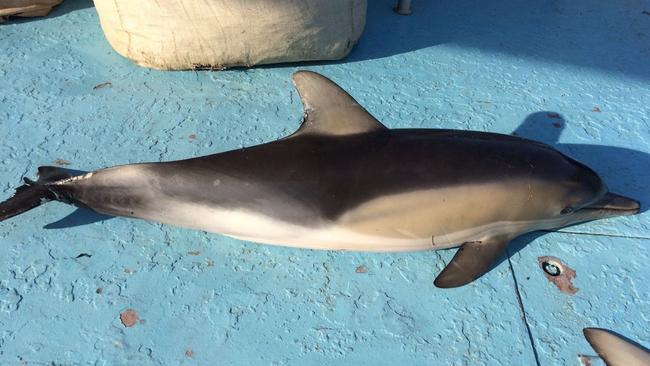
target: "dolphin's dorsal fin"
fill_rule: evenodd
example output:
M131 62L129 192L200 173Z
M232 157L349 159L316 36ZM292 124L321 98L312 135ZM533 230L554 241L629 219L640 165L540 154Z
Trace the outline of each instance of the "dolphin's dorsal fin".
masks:
M304 119L301 126L292 136L307 134L331 135L335 136L368 133L387 129L352 98L349 94L336 84L327 78L317 73L308 71L300 71L293 74L293 82L301 98L304 108Z
M512 237L511 235L503 235L480 241L464 243L458 250L453 258L434 281L434 285L441 288L450 288L462 286L473 281L481 276L488 271L497 258L502 254Z

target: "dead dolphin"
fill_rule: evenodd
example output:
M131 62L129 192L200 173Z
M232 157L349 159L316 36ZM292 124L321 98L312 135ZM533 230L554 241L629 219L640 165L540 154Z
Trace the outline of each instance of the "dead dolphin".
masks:
M609 366L650 366L650 351L639 345L634 343L607 329L593 328L585 328L583 331L584 335L590 344L598 354L605 362Z
M73 177L56 167L40 167L38 181L26 180L14 196L0 205L0 221L52 200L83 206L104 214L139 218L217 233L252 241L308 248L363 251L404 251L460 247L453 259L437 278L435 284L440 287L456 287L472 281L486 272L512 239L526 232L561 227L579 222L639 212L639 202L609 192L600 178L589 168L544 144L512 136L480 132L428 129L391 130L385 127L336 84L319 74L303 71L293 74L293 81L301 97L305 111L303 123L295 133L278 141L188 160L117 166Z

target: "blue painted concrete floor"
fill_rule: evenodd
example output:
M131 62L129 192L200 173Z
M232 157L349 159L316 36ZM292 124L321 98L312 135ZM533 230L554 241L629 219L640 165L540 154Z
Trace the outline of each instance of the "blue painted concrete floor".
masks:
M650 346L649 214L604 220L517 240L494 270L470 285L450 290L434 288L432 281L455 251L385 254L314 251L259 245L220 236L135 220L96 217L63 204L51 203L0 224L0 365L120 365L124 364L317 365L581 365L578 354L595 355L580 333L585 326L605 327ZM646 210L650 196L650 4L640 0L605 2L582 0L513 1L415 0L413 16L403 18L392 13L393 0L370 0L366 32L351 56L339 62L276 66L216 72L163 72L140 68L115 53L103 37L94 8L88 0L67 0L47 18L11 21L0 26L0 194L6 199L24 176L34 177L37 166L57 164L86 171L123 163L177 159L208 154L274 140L295 131L302 117L301 105L289 77L298 68L318 71L338 82L388 126L467 129L517 134L545 142L595 168L614 191L639 199ZM554 255L576 271L574 295L562 292L543 275L537 257Z

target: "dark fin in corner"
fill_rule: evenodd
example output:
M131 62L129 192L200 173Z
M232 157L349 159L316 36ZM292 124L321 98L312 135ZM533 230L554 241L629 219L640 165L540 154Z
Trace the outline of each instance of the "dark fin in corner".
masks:
M0 202L0 221L2 221L25 212L39 206L44 203L58 198L54 191L47 184L69 178L72 176L64 169L55 167L44 166L38 168L38 175L39 177L37 181L33 181L27 178L23 178L26 184L17 188L15 194L4 202Z
M349 94L336 84L327 78L317 73L308 71L299 71L293 74L293 82L301 98L304 108L304 119L302 125L292 136L296 136L304 134L337 135L343 135L364 133L387 130L386 128L352 98Z
M641 345L611 331L606 329L596 328L584 328L583 334L592 347L605 362L609 366L646 366L650 365L650 350L646 349Z
M441 288L452 288L462 286L471 282L483 275L503 252L513 237L507 236L500 236L479 242L472 242L464 243L458 250L453 258L437 277L434 282L435 286Z

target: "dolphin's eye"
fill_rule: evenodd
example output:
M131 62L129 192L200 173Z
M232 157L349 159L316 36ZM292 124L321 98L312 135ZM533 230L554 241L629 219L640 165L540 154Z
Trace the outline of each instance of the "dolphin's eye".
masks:
M566 208L562 209L561 214L568 214L574 211L574 208L572 207L564 207Z

